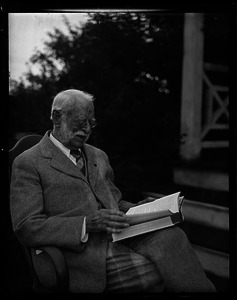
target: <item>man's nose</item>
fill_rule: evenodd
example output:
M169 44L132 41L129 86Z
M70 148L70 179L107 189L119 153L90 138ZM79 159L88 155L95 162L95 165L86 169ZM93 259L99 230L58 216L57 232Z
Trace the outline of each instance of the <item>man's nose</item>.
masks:
M87 133L87 134L91 132L91 127L89 123L90 122L86 122L81 129L83 132Z

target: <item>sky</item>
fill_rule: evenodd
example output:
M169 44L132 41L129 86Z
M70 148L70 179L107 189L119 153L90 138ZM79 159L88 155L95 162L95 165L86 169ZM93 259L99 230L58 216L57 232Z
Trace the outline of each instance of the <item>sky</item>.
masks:
M55 27L60 29L66 32L66 28L63 22L63 15L67 16L72 24L79 24L79 22L85 22L87 19L87 13L18 13L9 13L9 69L10 79L19 80L19 79L27 69L26 63L30 58L33 54L36 48L42 50L44 46L43 44L44 40L47 40L47 32L50 31L52 32Z

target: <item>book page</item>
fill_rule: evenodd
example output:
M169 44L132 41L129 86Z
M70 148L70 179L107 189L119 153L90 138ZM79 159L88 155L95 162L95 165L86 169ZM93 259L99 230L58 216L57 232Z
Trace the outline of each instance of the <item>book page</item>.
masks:
M156 211L148 213L136 214L130 214L128 215L129 219L128 223L130 224L128 225L133 225L138 224L143 222L147 222L155 219L162 218L173 214L168 210L162 210L160 211Z
M175 213L179 211L179 198L180 192L178 192L173 194L157 199L152 202L133 207L128 210L127 215L152 213L159 211L169 211L173 213Z
M135 225L124 229L121 233L112 234L113 240L113 242L124 239L141 234L148 232L154 231L160 229L172 226L174 225L172 221L170 216L160 219L152 220L152 221Z

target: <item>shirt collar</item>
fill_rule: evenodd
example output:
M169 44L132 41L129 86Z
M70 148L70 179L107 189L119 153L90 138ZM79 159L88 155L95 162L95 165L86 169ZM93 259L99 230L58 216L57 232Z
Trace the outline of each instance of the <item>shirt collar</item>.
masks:
M56 146L68 157L70 157L70 149L69 149L66 147L59 141L53 136L52 132L51 132L49 137L50 139L55 145ZM77 149L80 151L81 151L81 149Z

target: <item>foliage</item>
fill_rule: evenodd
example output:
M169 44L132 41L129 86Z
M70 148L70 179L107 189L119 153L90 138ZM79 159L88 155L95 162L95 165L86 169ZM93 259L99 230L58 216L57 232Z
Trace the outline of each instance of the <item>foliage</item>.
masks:
M44 51L37 50L30 59L29 70L25 75L28 85L22 82L15 84L10 97L10 117L11 121L10 136L17 131L32 131L42 134L51 127L49 116L52 99L56 93L64 89L73 88L85 90L95 96L95 105L98 127L91 138L91 143L105 150L111 158L113 166L121 174L130 169L132 173L136 172L142 174L156 161L156 165L169 162L177 151L179 126L179 116L181 77L183 15L164 15L137 13L98 13L90 15L88 22L83 25L71 25L69 20L65 18L64 22L67 28L67 34L56 28L48 34L48 39L45 43ZM39 69L39 73L34 73L31 68L37 65Z

